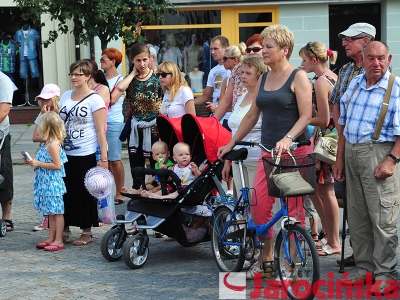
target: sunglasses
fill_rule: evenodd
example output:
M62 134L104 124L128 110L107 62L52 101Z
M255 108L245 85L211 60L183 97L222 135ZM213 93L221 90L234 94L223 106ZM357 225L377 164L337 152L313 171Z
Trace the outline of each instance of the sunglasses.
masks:
M103 60L103 62L106 61L111 61L111 59L103 57L100 58L101 63Z
M341 39L343 44L344 41L345 42L352 42L352 41L365 38L365 36L360 36L356 37L345 37Z
M313 44L310 42L305 46L305 50L310 51L313 55L314 53L314 55L317 59L318 57L314 51L313 50L311 45Z
M67 75L71 77L77 77L75 78L80 77L86 75L82 73L71 73Z
M247 48L245 49L246 53L250 53L252 51L255 53L257 53L261 50L263 49L260 47L255 47L253 48Z
M161 77L160 76L163 78L166 78L168 74L172 75L172 73L170 72L159 72L161 73L156 73L157 77Z
M232 60L236 59L236 57L228 57L224 56L223 58L223 62L225 62L229 59L233 59Z

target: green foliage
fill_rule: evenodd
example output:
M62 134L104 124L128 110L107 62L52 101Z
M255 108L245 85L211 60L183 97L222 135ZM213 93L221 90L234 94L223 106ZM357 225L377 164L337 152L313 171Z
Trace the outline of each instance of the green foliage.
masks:
M145 41L143 36L135 36L134 30L139 22L144 25L149 25L155 20L163 22L163 13L177 14L177 9L167 0L13 0L22 10L22 19L41 20L42 15L48 16L48 19L43 18L41 24L42 28L47 20L56 20L57 28L49 31L49 38L43 42L45 48L57 39L60 33L65 34L69 32L73 33L75 37L78 37L81 43L87 44L93 37L98 36L102 44L102 49L106 48L108 43L121 37L129 44L133 42L136 37L138 41Z

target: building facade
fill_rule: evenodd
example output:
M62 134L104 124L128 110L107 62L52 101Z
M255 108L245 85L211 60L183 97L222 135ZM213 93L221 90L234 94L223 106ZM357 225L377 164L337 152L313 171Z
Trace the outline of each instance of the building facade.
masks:
M347 61L337 34L355 22L370 22L377 28L377 38L387 43L393 56L392 65L395 73L400 74L400 37L398 33L400 29L400 0L383 0L379 1L365 0L361 1L321 0L289 1L260 1L238 0L223 1L191 0L173 0L173 4L179 8L179 14L175 16L166 16L164 25L156 23L143 27L142 33L147 37L149 43L153 44L160 52L159 61L166 59L174 59L180 65L183 72L191 72L196 64L203 71L212 66L207 53L207 41L218 33L228 37L232 45L244 41L253 34L261 32L266 26L279 23L288 26L295 34L295 48L292 55L291 61L293 65L300 65L301 61L297 54L299 49L310 41L319 41L324 43L333 50L339 51L339 65ZM74 36L61 34L55 43L51 44L48 48L40 47L39 52L40 85L51 83L59 84L62 92L71 88L67 74L69 66L76 59L75 50L79 47L81 58L89 57L89 47L84 45L75 45ZM17 17L19 9L12 0L2 0L0 4L0 29L3 32L13 35L25 22ZM56 27L56 23L47 16L43 15L40 21L47 25L43 28L36 28L44 41L48 30ZM95 39L95 55L98 62L101 55L100 41ZM121 40L111 42L109 46L119 48L125 53L125 47ZM127 71L127 64L121 64L120 73L125 75ZM40 87L39 85L30 95L30 100ZM193 54L202 48L202 52L200 56ZM17 82L17 86L20 90L22 82ZM35 28L35 23L30 26Z

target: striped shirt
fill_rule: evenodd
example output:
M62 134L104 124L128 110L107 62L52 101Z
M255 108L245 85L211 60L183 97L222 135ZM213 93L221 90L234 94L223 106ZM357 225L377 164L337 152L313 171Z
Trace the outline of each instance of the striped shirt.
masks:
M330 95L329 100L330 102L335 104L336 105L340 105L340 100L346 91L349 85L353 78L365 72L362 66L361 65L358 69L356 66L354 62L355 61L353 61L344 65L340 68L337 81Z
M384 76L375 84L367 89L366 84L366 78L365 74L359 75L351 81L350 85L340 101L340 115L338 123L345 126L344 133L346 140L352 144L367 143L372 141L372 136L374 132L380 113L384 96L388 86L388 82L390 74L388 69ZM400 135L400 78L396 77L394 81L391 94L387 113L385 117L381 132L377 142L395 142L398 135ZM351 99L348 101L357 85L358 87Z

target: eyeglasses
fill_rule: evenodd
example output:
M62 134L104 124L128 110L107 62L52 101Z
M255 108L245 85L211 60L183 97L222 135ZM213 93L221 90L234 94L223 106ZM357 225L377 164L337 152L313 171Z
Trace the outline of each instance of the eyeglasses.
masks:
M86 75L82 73L71 73L69 74L68 75L68 76L73 77L80 77Z
M157 77L161 77L160 76L163 78L166 78L168 74L172 75L172 73L170 72L159 72L161 73L156 73Z
M310 51L313 55L314 53L314 55L317 59L318 57L314 51L313 50L311 44L312 46L312 42L310 42L305 46L305 50Z
M342 41L342 43L346 42L350 42L349 43L355 40L362 39L366 37L364 36L358 36L354 37L345 37L341 39Z
M104 61L102 62L106 61L110 61L111 59L103 57L101 57L100 60L100 62Z
M260 47L255 47L253 48L247 48L245 49L246 53L250 53L252 51L255 53L257 53L261 50L263 49Z
M228 57L224 56L223 58L223 62L225 62L229 59L233 59L232 60L236 59L236 57Z

